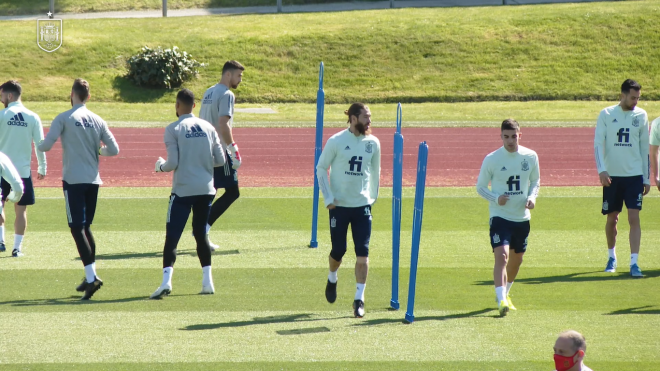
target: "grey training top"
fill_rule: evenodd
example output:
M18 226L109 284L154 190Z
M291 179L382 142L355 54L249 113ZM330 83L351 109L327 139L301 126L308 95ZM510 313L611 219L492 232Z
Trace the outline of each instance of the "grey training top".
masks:
M167 161L160 167L165 172L174 171L173 179L172 192L180 197L200 195L215 195L213 180L213 168L217 166L223 166L226 160L216 131L211 124L206 121L196 117L192 114L184 114L175 122L167 126L164 135L164 140L167 150Z
M58 115L52 122L50 129L44 140L38 146L38 150L45 152L50 150L59 137L61 138L63 153L63 160L62 179L69 184L102 184L99 174L99 155L106 156L116 156L119 152L118 145L106 122L97 115L87 109L84 104L77 104L71 109ZM106 146L101 149L101 142Z
M210 123L216 128L218 127L220 117L229 116L228 125L231 129L233 122L235 97L234 94L226 85L218 83L205 91L200 110L200 117ZM224 143L221 137L220 140L224 149L229 143Z

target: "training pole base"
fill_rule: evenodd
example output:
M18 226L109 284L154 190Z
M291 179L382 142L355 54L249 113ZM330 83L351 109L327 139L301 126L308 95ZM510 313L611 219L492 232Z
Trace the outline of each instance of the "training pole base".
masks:
M406 323L411 324L414 322L414 315L409 315L411 314L406 313L405 317L405 321Z
M310 248L317 248L318 246L318 242L316 241L311 241L309 245L307 246Z
M398 301L391 300L390 305L391 309L395 310L399 310L400 309L400 305Z

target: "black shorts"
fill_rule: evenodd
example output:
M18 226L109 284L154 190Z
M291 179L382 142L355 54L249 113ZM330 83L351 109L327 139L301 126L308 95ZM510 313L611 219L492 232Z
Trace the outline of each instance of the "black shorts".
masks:
M603 187L603 195L602 214L606 215L612 212L621 212L622 210L624 201L627 208L641 210L642 206L644 186L642 175L627 177L611 177L611 183L609 187Z
M23 183L24 188L22 197L17 204L22 206L33 205L35 204L35 197L33 185L31 177L26 178L21 178ZM11 185L2 177L0 181L0 186L2 194L2 201L5 202L7 197L11 190Z
M349 223L351 227L352 235L355 246L355 252L357 257L368 257L369 253L369 247L372 225L371 206L368 205L354 208L344 207L339 207L329 210L330 228L332 247L330 255L335 261L341 261L347 249L347 235Z
M63 187L66 211L69 227L82 227L91 225L93 221L97 204L99 185L86 183L78 184L69 184L63 180Z
M191 210L193 213L193 231L197 230L200 235L204 235L206 231L206 227L210 210L214 195L201 195L181 197L175 194L171 194L167 213L166 232L166 236L175 238L178 241L187 223Z
M224 166L216 167L214 169L214 188L219 189L224 189L233 187L238 185L238 177L237 170L233 169L231 157L230 157L228 151L226 154L226 162Z
M490 239L492 248L494 249L501 246L507 245L517 253L526 253L527 241L530 230L530 221L517 222L511 221L498 217L492 217L490 220Z

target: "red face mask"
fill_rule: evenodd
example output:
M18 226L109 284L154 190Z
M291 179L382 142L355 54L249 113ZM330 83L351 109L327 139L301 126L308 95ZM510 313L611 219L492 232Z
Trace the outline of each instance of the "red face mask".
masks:
M557 371L565 371L573 367L576 363L574 359L576 355L581 351L579 349L574 355L570 356L563 356L556 354L554 356L555 367Z

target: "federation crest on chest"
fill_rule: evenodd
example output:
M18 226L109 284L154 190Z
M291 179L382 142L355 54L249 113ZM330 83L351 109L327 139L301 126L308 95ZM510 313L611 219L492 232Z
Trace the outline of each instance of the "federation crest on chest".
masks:
M521 170L524 171L528 171L529 169L529 164L527 160L525 158L521 163Z
M632 122L632 126L635 127L639 127L640 121L639 123L639 119L638 117L634 117Z
M373 149L373 143L371 142L367 142L365 145L365 152L368 153L372 153Z

